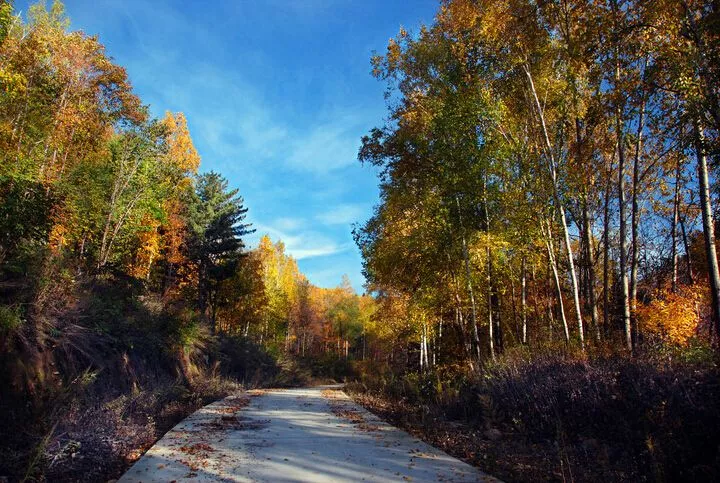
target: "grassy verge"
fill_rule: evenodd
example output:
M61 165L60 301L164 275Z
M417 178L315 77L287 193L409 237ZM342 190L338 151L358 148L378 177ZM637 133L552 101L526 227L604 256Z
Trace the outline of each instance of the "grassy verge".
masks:
M191 385L179 382L167 381L145 389L136 388L128 392L112 395L93 395L86 393L81 397L73 397L54 406L51 417L45 417L33 424L19 423L13 437L5 441L0 449L3 473L13 481L105 481L117 478L151 446L171 428L185 417L206 404L241 390L241 386L224 379L198 379Z
M719 481L720 471L720 377L713 362L690 363L677 361L627 357L597 358L547 356L533 359L509 357L476 373L463 372L456 368L440 368L422 375L410 373L401 375L375 368L347 387L354 398L373 412L449 453L507 481Z

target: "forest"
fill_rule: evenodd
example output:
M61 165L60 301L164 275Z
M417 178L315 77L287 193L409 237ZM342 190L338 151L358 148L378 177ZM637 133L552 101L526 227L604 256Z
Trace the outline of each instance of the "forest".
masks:
M392 374L364 385L442 415L458 412L492 432L513 432L556 441L561 450L546 449L558 479L692 481L717 479L718 440L709 434L718 429L716 380L717 340L720 318L716 229L718 189L715 181L720 131L720 3L712 1L537 1L448 0L441 2L434 23L412 33L403 28L372 61L372 74L387 85L388 120L364 136L359 159L380 169L381 201L370 220L354 228L370 292L376 295L377 313L384 332L372 346L378 361L416 366L415 384L399 385ZM529 478L522 470L506 468L514 478Z
M113 62L97 38L70 29L63 5L57 0L49 6L42 2L30 8L25 22L6 1L1 5L0 60L0 300L0 403L3 440L0 444L0 475L19 480L45 478L51 481L77 478L80 473L91 480L113 477L184 415L240 385L299 384L298 374L277 361L287 355L324 357L328 377L334 361L363 356L357 343L373 304L370 297L357 295L347 281L333 290L312 286L281 243L262 236L258 248L246 249L243 239L254 230L245 220L247 211L241 196L220 173L200 171L200 159L182 113L169 113L156 120L134 92L124 69ZM81 444L91 451L80 461L73 459Z
M720 380L718 369L720 282L715 231L720 193L716 182L720 144L720 4L715 0L441 0L434 21L415 32L402 28L371 61L371 74L386 86L386 117L362 139L358 159L379 172L380 198L370 219L356 222L352 233L362 256L366 292L357 294L346 276L336 289L313 285L280 241L263 234L257 247L245 246L253 230L242 195L221 173L203 170L183 113L169 112L156 119L98 38L72 29L61 1L37 3L22 17L7 0L0 4L0 422L0 481L106 480L117 477L175 423L205 404L242 388L303 385L325 380L345 381L348 392L367 408L450 453L508 481L712 481L720 478Z

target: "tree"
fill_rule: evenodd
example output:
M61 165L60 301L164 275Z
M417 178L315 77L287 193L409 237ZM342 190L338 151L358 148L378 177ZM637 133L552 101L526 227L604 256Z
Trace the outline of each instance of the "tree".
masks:
M712 163L708 162L717 142L715 65L707 61L718 50L716 12L706 2L640 2L625 0L606 2L534 2L527 0L444 0L433 23L414 34L402 29L388 44L385 52L372 58L373 74L387 83L388 121L364 137L358 158L380 168L381 202L370 220L353 232L363 257L370 290L385 298L402 297L409 338L421 333L420 359L429 361L425 340L433 331L428 319L438 328L451 312L465 356L493 356L502 349L510 320L515 322L517 339L526 341L529 326L542 327L552 344L554 319L561 319L567 343L571 341L570 319L576 321L580 346L587 345L586 328L594 329L595 341L602 339L601 324L611 336L614 321L622 327L624 346L631 350L641 339L635 313L653 299L667 252L676 260L678 229L705 228L710 292L716 292L713 222ZM700 201L683 200L682 186L701 186ZM696 174L677 165L689 152L698 160ZM704 219L680 216L681 206L697 206ZM670 237L665 227L669 206L674 212ZM669 179L676 188L671 206L667 204ZM602 278L595 270L602 259ZM602 234L596 219L602 214Z
M199 310L209 321L214 331L220 301L217 297L220 282L232 276L235 271L244 246L242 237L253 232L248 224L243 223L247 212L242 199L238 194L238 189L229 189L227 180L215 172L198 175L194 192L188 203L188 225L191 231L189 245L190 258L195 263L197 271L197 297Z
M217 327L225 333L239 334L245 337L257 336L262 327L263 320L268 309L268 301L263 273L262 261L257 250L253 250L239 260L235 273L230 277L221 282L218 297L221 302L218 313Z

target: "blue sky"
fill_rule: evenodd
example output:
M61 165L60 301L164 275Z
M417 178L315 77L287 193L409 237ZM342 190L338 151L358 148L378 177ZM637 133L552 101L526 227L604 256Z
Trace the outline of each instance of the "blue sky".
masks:
M65 0L72 27L98 36L116 62L126 68L136 91L158 117L168 110L186 113L192 137L202 157L202 169L222 172L245 198L250 220L258 232L247 240L252 247L263 233L282 240L313 284L326 287L338 285L346 272L357 290L362 290L361 259L351 237L351 223L366 221L379 197L374 169L360 165L356 158L361 136L385 118L384 84L370 76L370 58L374 49L381 52L402 25L413 31L432 20L438 0L251 0L209 2L169 0ZM16 9L25 10L27 3L16 1Z

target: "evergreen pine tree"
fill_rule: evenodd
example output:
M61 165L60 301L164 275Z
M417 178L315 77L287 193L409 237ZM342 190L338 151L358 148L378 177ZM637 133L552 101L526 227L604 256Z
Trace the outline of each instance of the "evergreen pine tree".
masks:
M201 312L209 321L214 329L218 304L217 295L220 282L232 276L236 268L244 248L242 237L253 232L250 228L250 224L243 223L247 212L242 197L238 195L238 189L229 190L227 180L218 173L210 172L198 176L188 211L188 223L191 233L189 246L190 256L197 265L198 275L198 306Z

